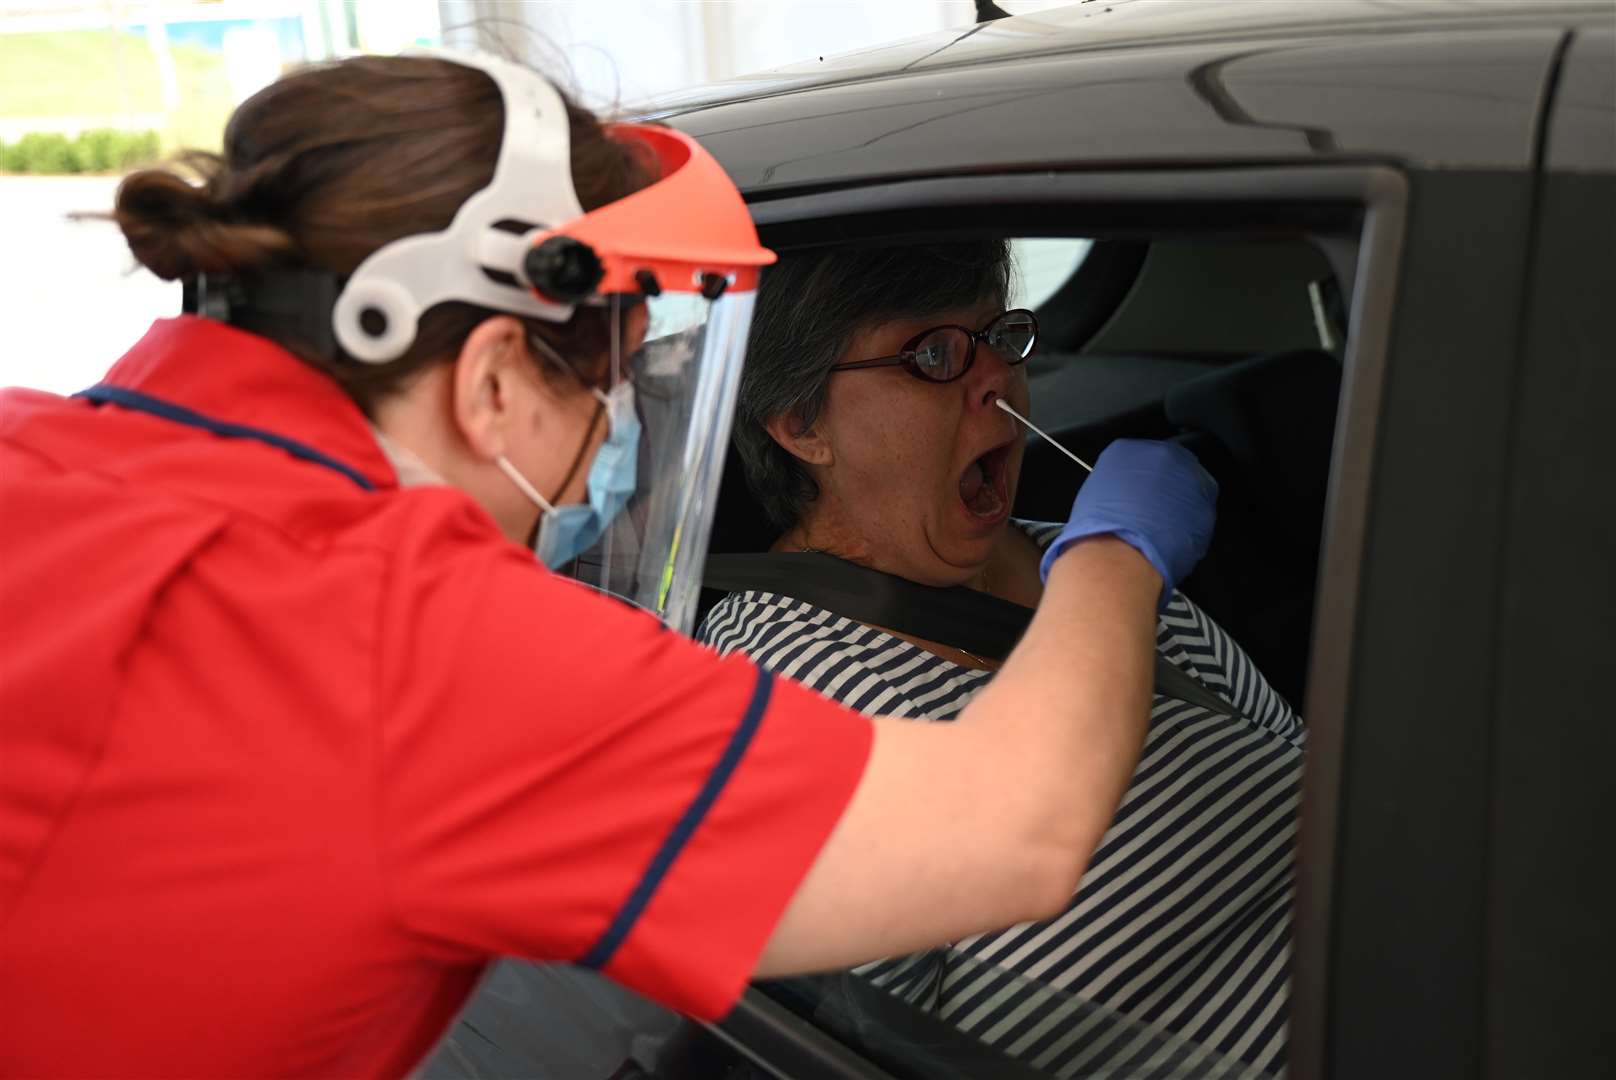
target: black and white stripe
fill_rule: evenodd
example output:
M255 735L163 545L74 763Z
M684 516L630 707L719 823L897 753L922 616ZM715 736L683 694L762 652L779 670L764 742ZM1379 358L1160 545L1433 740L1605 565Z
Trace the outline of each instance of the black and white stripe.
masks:
M1176 593L1157 623L1159 653L1233 706L1226 714L1158 694L1145 745L1131 784L1068 909L1055 919L978 935L946 949L869 964L859 973L1022 1060L1056 1076L1165 1075L1227 1076L1282 1072L1285 1052L1295 821L1306 729L1230 636L1186 598ZM936 721L953 719L991 676L950 662L884 633L777 593L732 593L713 609L697 635L723 652L744 651L760 664L864 712ZM1035 540L1046 543L1058 527L1022 524Z

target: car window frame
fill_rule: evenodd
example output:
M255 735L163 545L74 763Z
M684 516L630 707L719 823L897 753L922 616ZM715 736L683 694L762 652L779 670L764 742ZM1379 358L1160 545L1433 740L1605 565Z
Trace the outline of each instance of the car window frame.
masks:
M1375 452L1409 200L1409 178L1392 163L1369 161L1355 163L1276 165L1271 167L983 173L849 185L809 194L767 192L748 199L765 243L783 250L977 235L1072 236L1127 240L1158 233L1219 235L1275 228L1314 230L1357 240L1350 284L1349 332L1330 476L1304 715L1308 716L1309 744L1298 829L1298 880L1294 932L1289 1075L1300 1080L1324 1075L1327 991L1332 959L1333 900L1338 846L1338 812Z

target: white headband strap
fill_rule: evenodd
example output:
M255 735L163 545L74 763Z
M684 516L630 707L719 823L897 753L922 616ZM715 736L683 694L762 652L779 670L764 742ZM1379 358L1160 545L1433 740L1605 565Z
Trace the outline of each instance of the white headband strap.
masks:
M382 363L398 358L413 344L421 315L436 303L459 301L557 323L571 318L573 305L546 302L534 294L521 268L533 232L554 228L584 215L572 185L568 118L562 98L546 79L524 66L486 54L417 49L417 53L475 68L491 76L504 99L504 131L491 183L466 199L445 231L407 236L384 245L361 262L337 299L332 316L334 335L347 354L363 362ZM484 269L494 271L506 280L492 279Z

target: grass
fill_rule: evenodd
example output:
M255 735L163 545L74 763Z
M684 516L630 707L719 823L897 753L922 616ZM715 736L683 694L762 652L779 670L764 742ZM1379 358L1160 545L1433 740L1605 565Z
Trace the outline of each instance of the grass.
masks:
M0 35L0 117L107 117L165 114L157 63L143 36L111 29ZM179 106L166 114L167 124L161 133L166 150L188 147L217 150L233 103L222 54L192 45L175 44L170 47L179 88Z
M55 132L26 134L15 144L0 144L0 171L52 175L120 172L154 162L161 155L161 142L156 132L101 128L83 131L74 139Z

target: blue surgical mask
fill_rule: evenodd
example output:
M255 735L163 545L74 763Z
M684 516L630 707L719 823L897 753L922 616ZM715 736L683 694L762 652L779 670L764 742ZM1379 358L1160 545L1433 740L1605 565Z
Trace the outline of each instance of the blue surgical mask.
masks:
M598 450L587 477L585 503L555 506L542 496L503 455L495 462L516 486L543 511L534 544L535 557L552 570L560 569L599 542L609 524L627 505L635 491L641 426L636 410L632 384L624 380L607 393L592 390L605 409L609 427L607 437Z

